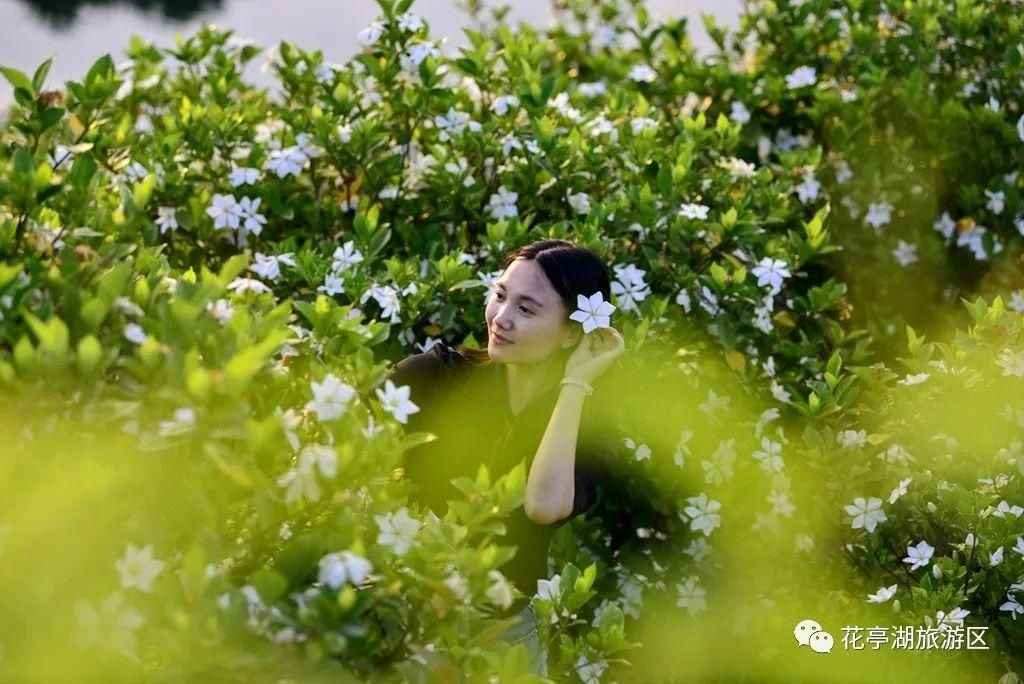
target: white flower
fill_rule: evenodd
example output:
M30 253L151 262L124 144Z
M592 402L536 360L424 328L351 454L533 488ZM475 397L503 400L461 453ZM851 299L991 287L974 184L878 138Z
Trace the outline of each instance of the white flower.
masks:
M140 325L134 323L130 323L125 325L124 333L124 337L135 344L140 345L145 341L147 336L144 330Z
M897 381L897 384L903 386L912 386L920 384L924 382L930 378L930 374L926 372L913 375L909 374L903 379Z
M591 209L591 203L589 195L585 192L575 193L575 194L567 190L567 200L574 211L578 214L585 215L590 213Z
M1007 304L1007 308L1018 313L1024 313L1024 289L1018 290L1012 293L1010 302Z
M500 116L507 114L510 109L520 107L520 101L515 96L509 95L502 95L494 99L491 104L491 110Z
M901 496L906 495L908 490L907 488L913 478L904 478L906 479L901 479L898 485L891 493L888 499L889 504L894 504Z
M821 188L821 183L815 179L812 172L806 173L802 182L794 188L802 204L806 204L817 199Z
M611 293L615 296L616 301L623 311L639 312L638 304L646 298L651 292L650 288L642 282L637 282L634 280L625 280L617 279L612 281L611 286Z
M708 218L709 207L705 205L699 204L688 203L681 206L679 214L686 218L704 220Z
M582 83L577 86L577 92L586 97L591 99L605 93L607 89L606 84L602 81L598 82Z
M340 277L330 273L327 273L325 277L324 283L317 287L317 291L326 294L329 296L345 292L343 286L344 280Z
M963 626L964 620L971 612L959 607L952 609L948 615L942 611L938 611L936 615L939 631L945 631L948 627L955 626Z
M152 583L165 567L165 562L153 558L153 545L148 545L143 548L137 548L133 545L129 544L122 559L115 562L115 566L120 575L122 588L127 589L136 588L143 592L150 592L152 588Z
M518 193L512 192L502 186L500 186L497 193L491 195L487 207L488 212L491 217L497 220L504 218L511 218L518 215L518 210L516 204L518 197Z
M901 239L899 239L897 248L892 251L892 254L902 268L918 261L918 257L917 252L918 246L912 243L908 243Z
M657 121L648 117L634 117L630 122L631 130L634 136L639 136L644 131L648 129L656 129L658 125Z
M261 202L260 198L253 199L248 197L243 197L239 203L238 208L241 217L244 221L243 228L247 231L251 232L257 236L261 233L263 225L267 224L264 216L258 212Z
M1001 352L999 358L996 360L996 364L1003 369L1003 376L1009 376L1024 377L1024 351L1018 352L1013 352L1008 348L1004 348Z
M1008 601L1003 603L999 608L1000 611L1006 611L1010 612L1012 619L1016 620L1017 615L1024 615L1024 605L1021 604L1015 596L1008 592L1006 594ZM1022 140L1024 140L1024 135L1022 135Z
M176 209L172 207L159 207L156 223L160 230L161 235L169 230L174 231L180 227L176 218Z
M983 191L988 198L986 208L993 212L994 214L999 215L1003 212L1005 205L1005 193L1001 191L992 192L987 189Z
M719 513L722 504L715 500L709 500L704 492L695 497L688 497L687 501L690 505L684 509L685 515L689 517L691 530L703 532L706 537L710 535L713 530L721 525L721 517Z
M838 183L844 183L848 180L853 177L853 172L848 163L844 160L841 160L836 163L836 179Z
M956 224L953 220L948 212L943 212L939 218L933 223L933 228L947 239L951 238L956 228Z
M910 565L910 570L915 570L928 564L931 559L934 552L934 547L930 546L926 541L921 541L915 546L907 547L908 556L902 560Z
M240 294L245 292L266 293L271 292L270 288L265 284L258 280L251 278L237 277L227 286L227 290L236 292Z
M407 72L411 72L417 69L422 62L429 56L433 57L437 57L442 54L432 42L423 42L410 45L405 52L400 55L399 60L402 69Z
M537 579L537 587L536 598L543 600L556 601L559 599L561 592L561 576L556 574L549 579Z
M306 409L315 412L321 421L333 420L344 414L348 408L348 404L355 395L355 390L332 374L328 374L322 382L312 382L312 388L314 399L306 404Z
M274 256L267 256L259 252L255 254L256 264L251 267L252 271L263 278L275 281L281 275L280 265L284 264L295 267L296 263L292 254L288 253Z
M1024 513L1024 508L1018 505L1011 506L1004 500L999 502L996 508L992 513L993 516L1003 518L1010 514L1018 518Z
M376 43L383 34L386 28L386 24L379 22L374 22L360 31L357 35L358 40L365 45L370 45Z
M781 454L782 444L778 442L773 441L767 437L762 437L761 442L762 450L755 451L752 456L759 461L761 468L770 473L782 471L784 464Z
M816 82L816 72L815 68L807 66L802 66L797 68L785 77L786 83L788 88L793 89L815 84Z
M638 64L633 66L628 75L629 78L637 82L651 83L657 79L657 72L647 64Z
M874 594L870 594L867 599L867 603L883 603L889 601L896 592L898 585L894 584L887 587L882 587Z
M390 547L396 555L402 556L411 548L413 540L421 525L420 521L410 517L407 508L403 507L396 513L381 516L376 514L374 517L381 531L377 538L377 543Z
M1004 547L1000 546L997 550L991 553L989 557L989 563L991 567L997 566L1003 561L1004 557Z
M678 595L677 606L686 608L691 617L706 609L706 591L698 585L698 578L692 576L687 578L680 584L676 585Z
M229 174L229 182L234 187L238 187L244 185L251 185L257 183L260 179L261 175L259 170L254 168L239 167L235 166Z
M1012 550L1024 556L1024 537L1017 536L1016 543Z
M880 203L871 203L865 216L864 220L876 230L887 224L891 221L891 213L894 208L891 204L884 202Z
M467 128L472 132L480 132L481 126L478 122L471 120L470 114L450 108L444 116L435 116L433 121L435 126L440 130L439 138L443 143L452 140L453 136L463 133Z
M1024 142L1024 114L1018 121L1016 126L1019 138Z
M749 122L751 115L744 103L739 101L735 101L731 103L731 111L729 118L733 121L742 124Z
M411 32L415 32L423 28L424 24L421 18L417 15L411 12L406 12L398 18L398 25L401 30Z
M164 437L172 436L182 434L188 432L195 426L196 414L194 409L190 407L180 407L174 411L170 420L160 421L158 429L159 436Z
M630 438L624 438L624 442L627 447L634 451L635 458L637 461L650 460L651 454L652 453L650 448L645 442L637 445L635 441Z
M122 608L122 593L116 592L107 597L98 610L86 601L78 600L75 604L77 627L75 641L80 647L99 646L110 650L133 660L138 660L135 654L136 642L136 633L144 623L143 615L133 608Z
M574 664L574 669L582 684L600 684L601 678L607 667L608 663L603 660L598 660L594 662L589 661L585 653L581 652Z
M570 319L581 323L583 327L584 333L588 334L598 328L610 328L610 315L615 311L616 307L610 303L603 301L603 294L599 291L588 297L581 294L577 296L578 309L569 316Z
M272 151L269 159L264 163L263 168L275 172L279 178L283 178L290 174L298 177L309 159L308 155L297 146L291 146L280 150L276 150Z
M206 311L216 318L220 324L225 325L230 321L234 314L234 309L229 300L221 298L215 301L206 303Z
M138 181L147 177L149 173L147 169L139 162L133 162L123 170L124 175L128 177L129 180L134 181Z
M338 273L362 262L364 258L360 251L354 247L354 241L348 240L342 246L335 249L332 258L332 269L334 273Z
M870 533L874 531L878 523L888 520L886 514L881 510L882 500L876 497L871 497L866 500L862 497L855 497L854 502L843 507L852 518L851 525L853 529L863 528Z
M238 229L242 215L241 209L235 197L231 195L215 194L210 205L206 210L207 215L214 219L214 227L217 229Z
M785 261L768 257L764 257L758 263L750 272L757 278L757 286L769 285L771 293L775 294L779 292L785 279L791 276L790 272Z
M484 594L490 602L499 607L506 609L512 605L514 599L513 594L512 587L502 573L497 570L490 570L487 576L493 581Z
M398 297L398 291L394 288L390 286L382 286L374 285L370 290L362 295L361 302L366 300L369 297L373 297L374 299L382 309L381 318L387 318L393 323L399 322L398 314L401 309L401 303Z
M678 305L682 306L686 313L690 313L692 304L690 296L686 289L681 289L677 295L675 301Z
M728 159L719 159L718 166L728 170L734 179L745 178L750 178L755 175L756 169L754 164L735 157L731 157Z
M396 387L391 380L386 380L384 390L377 389L376 393L384 410L393 415L398 422L406 424L408 419L408 415L419 412L419 407L410 400L411 387L407 386Z
M372 564L367 559L346 550L325 555L319 561L318 582L336 590L348 582L358 587L367 577L372 569Z

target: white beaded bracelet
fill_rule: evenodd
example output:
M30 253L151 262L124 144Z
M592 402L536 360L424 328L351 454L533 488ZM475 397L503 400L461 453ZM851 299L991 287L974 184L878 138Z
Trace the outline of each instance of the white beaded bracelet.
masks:
M585 390L587 397L593 394L593 388L591 385L581 378L573 376L564 376L559 384L564 385L571 384L580 387Z

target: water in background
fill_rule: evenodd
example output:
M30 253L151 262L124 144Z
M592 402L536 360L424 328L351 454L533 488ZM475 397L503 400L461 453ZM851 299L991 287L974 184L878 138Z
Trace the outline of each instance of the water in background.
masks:
M355 35L375 18L379 9L373 0L171 0L0 0L0 64L31 73L39 64L55 54L56 58L46 86L55 89L68 79L80 79L95 60L109 51L117 62L123 59L130 35L136 34L163 47L173 46L175 35L190 35L206 22L235 30L238 37L251 39L266 48L284 39L306 49L322 49L327 62L344 62L359 49ZM699 17L703 11L716 17L719 24L736 27L743 0L647 0L653 18L688 17L692 39L698 51L707 51L711 45ZM462 29L467 17L458 9L456 0L416 0L412 9L428 21L435 38L448 37L448 47L463 45ZM545 28L550 24L550 0L507 0L503 3L512 6L508 22L522 21ZM0 107L10 104L14 98L5 80L0 85ZM261 83L259 76L249 76Z

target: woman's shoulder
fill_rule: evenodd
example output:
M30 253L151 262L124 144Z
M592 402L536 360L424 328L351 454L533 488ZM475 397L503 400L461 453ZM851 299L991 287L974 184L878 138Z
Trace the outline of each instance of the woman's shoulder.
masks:
M428 351L409 355L394 365L389 377L396 384L413 384L423 381L433 381L450 374L455 370L471 363L467 355L444 342L436 342Z

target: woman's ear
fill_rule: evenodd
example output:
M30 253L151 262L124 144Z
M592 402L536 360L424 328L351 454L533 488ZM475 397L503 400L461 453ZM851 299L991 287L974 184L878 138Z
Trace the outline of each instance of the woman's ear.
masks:
M579 343L582 338L583 333L581 328L577 326L572 326L566 338L561 345L562 348L572 348L579 344Z

